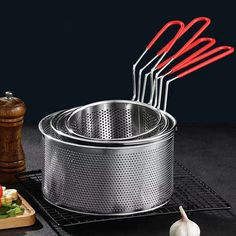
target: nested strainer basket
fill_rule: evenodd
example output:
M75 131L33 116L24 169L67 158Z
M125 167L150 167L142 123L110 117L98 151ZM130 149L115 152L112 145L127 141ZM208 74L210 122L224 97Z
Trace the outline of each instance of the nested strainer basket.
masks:
M86 214L105 215L123 215L132 214L149 211L158 208L167 202L170 198L173 192L173 172L174 150L174 137L176 122L174 118L167 113L161 112L169 121L167 130L161 135L156 135L146 138L147 143L115 147L98 146L80 143L66 142L54 131L50 125L51 121L56 114L49 115L40 121L39 128L43 136L43 140L44 162L42 188L45 199L52 204L65 209Z
M147 135L153 131L158 127L161 120L161 116L159 110L151 106L144 103L134 101L118 100L109 100L94 103L80 107L71 113L66 121L66 126L69 132L75 136L91 140L95 140L100 141L104 140L115 141L122 141L126 140L135 139Z
M50 119L50 123L52 130L58 135L56 136L60 136L60 139L68 142L77 143L82 143L86 145L105 146L118 146L143 144L150 141L148 138L150 137L157 136L157 135L161 137L162 134L164 134L169 125L169 119L165 116L163 112L159 112L161 117L157 128L151 132L145 135L140 136L134 139L126 140L109 140L111 139L103 140L92 140L74 135L68 131L66 124L66 123L68 119L74 111L78 109L79 108L73 108L71 109L62 111L53 116L51 120Z

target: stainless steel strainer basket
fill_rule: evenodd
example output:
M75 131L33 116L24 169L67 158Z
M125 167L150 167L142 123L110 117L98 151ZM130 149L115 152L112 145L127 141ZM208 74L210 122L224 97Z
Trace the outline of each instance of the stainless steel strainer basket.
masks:
M50 120L50 124L55 133L57 133L57 136L60 136L61 140L74 143L82 143L86 145L105 146L115 146L134 145L143 144L151 141L147 138L155 136L160 136L165 133L166 130L169 126L169 120L165 114L164 116L164 113L160 111L160 114L161 118L158 127L153 131L152 132L142 136L135 139L120 141L122 140L92 140L74 135L69 132L66 126L66 124L67 118L78 108L71 108L73 109L66 110L59 112Z
M144 136L150 133L157 128L160 122L161 118L160 113L158 109L144 103L139 102L135 101L117 100L110 100L106 101L102 101L83 106L77 109L70 114L66 122L67 129L74 135L82 138L86 138L92 140L111 140L113 141L118 140L122 141L130 139L133 139Z
M176 123L174 118L165 113L171 121L165 136L160 137L150 137L151 143L140 145L117 147L103 147L78 144L62 141L60 136L51 129L50 121L55 114L46 117L39 123L39 128L43 136L44 149L44 157L43 192L45 199L51 203L68 210L89 214L114 215L120 215L133 214L152 210L166 203L170 198L173 192L173 169L174 147L174 135Z

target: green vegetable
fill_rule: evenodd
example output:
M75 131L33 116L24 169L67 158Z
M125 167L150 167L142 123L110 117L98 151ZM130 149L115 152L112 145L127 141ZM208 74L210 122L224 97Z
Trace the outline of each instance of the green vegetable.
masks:
M8 211L7 214L9 217L15 217L16 216L15 209L12 209Z
M8 212L11 208L8 206L2 206L0 209L0 215L3 215L7 213L7 210Z
M15 210L15 214L18 215L23 213L24 212L24 208L23 208L19 206L18 206L13 210Z
M17 205L16 202L12 204L7 206L2 206L0 209L0 219L2 219L10 217L14 217L18 215L20 215L24 213L24 208L20 207L20 205Z

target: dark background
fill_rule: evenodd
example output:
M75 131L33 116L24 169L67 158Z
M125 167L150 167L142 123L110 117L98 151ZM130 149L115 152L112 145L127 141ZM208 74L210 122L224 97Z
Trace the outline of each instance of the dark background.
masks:
M0 92L2 96L6 90L10 90L18 97L25 101L28 108L26 119L26 123L36 123L45 115L55 111L105 99L129 99L132 95L132 65L142 52L147 44L157 32L167 21L176 19L183 20L186 24L195 17L202 16L207 16L212 19L212 23L202 35L216 38L218 45L230 45L235 46L236 33L234 24L235 20L235 12L234 1L121 1L81 1L75 5L53 3L41 5L34 3L16 3L9 6L1 7L2 14L0 18L1 32L1 81ZM236 123L235 94L236 83L235 72L235 54L228 57L173 83L170 90L168 112L175 116L180 123Z

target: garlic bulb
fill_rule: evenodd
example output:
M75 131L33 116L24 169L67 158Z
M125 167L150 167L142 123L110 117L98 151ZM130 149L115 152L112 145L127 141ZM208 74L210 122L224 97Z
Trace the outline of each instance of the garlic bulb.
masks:
M174 223L171 227L169 232L169 236L200 236L200 229L198 225L192 221L188 219L188 218L182 206L179 207L179 208L181 215L182 218Z

